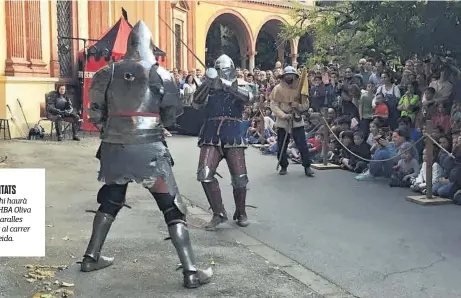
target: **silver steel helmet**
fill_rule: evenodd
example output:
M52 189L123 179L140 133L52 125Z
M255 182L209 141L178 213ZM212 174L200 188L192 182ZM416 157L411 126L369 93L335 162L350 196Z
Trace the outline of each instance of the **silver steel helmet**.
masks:
M154 45L152 35L152 33L146 24L141 20L136 23L132 29L128 38L127 51L124 58L129 58L138 60L142 60L153 64L157 63L154 53Z
M214 66L218 73L220 78L233 82L237 78L237 74L234 63L230 57L224 54L217 58L215 62L215 66Z
M294 67L290 66L288 66L284 68L282 76L283 75L290 74L295 74L293 75L299 76L299 75L297 71Z

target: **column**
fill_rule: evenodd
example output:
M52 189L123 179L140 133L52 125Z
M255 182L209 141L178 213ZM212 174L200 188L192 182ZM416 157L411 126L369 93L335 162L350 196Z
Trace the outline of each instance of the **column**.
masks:
M255 53L250 53L249 56L249 66L248 70L252 73L253 73L255 66Z
M285 47L285 43L281 43L283 44L279 46L277 50L277 60L281 62L283 67L285 61L284 59Z
M247 66L247 59L248 59L246 55L242 55L241 58L241 68L242 70L246 68Z
M292 67L297 68L298 64L297 60L298 56L298 54L292 54L291 53Z
M8 0L4 3L5 10L6 32L7 41L6 39L7 47L7 58L5 62L5 76L28 75L33 71L28 67L30 63L26 59L26 46L24 14L24 1Z
M26 46L27 60L30 61L30 67L32 70L34 76L49 76L49 72L46 67L47 65L43 60L42 52L41 29L41 22L37 20L41 20L40 4L40 0L29 0L24 2L25 13L26 35Z
M187 65L188 69L194 69L198 68L202 69L204 67L201 65L197 65L197 63L196 59L192 53L191 52L192 50L195 54L196 51L195 44L196 35L195 37L196 32L195 27L195 9L196 1L190 1L187 3L189 8L187 12L187 45L191 51L187 50Z
M56 1L50 1L48 3L50 18L50 60L49 64L51 77L59 77L60 75L59 61L58 52L58 30L57 26L58 26L57 16Z

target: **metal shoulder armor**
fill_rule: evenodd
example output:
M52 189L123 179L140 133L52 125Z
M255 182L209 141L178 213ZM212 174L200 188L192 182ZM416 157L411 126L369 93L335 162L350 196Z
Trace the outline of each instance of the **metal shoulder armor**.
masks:
M89 117L90 122L94 124L103 124L107 116L107 101L106 94L112 79L114 70L114 64L109 65L97 71L93 77L91 85L88 92L89 98L89 105L87 110Z

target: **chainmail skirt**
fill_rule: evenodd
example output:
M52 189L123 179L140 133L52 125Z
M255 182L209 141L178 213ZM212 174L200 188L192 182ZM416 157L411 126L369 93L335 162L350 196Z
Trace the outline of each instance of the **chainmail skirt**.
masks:
M172 171L171 160L171 156L167 147L161 142L145 144L125 145L102 142L100 149L100 168L98 180L107 184L125 184L131 182L135 182L141 184L146 188L150 188L154 185L157 178L162 177L168 185L169 193L177 193L177 188Z

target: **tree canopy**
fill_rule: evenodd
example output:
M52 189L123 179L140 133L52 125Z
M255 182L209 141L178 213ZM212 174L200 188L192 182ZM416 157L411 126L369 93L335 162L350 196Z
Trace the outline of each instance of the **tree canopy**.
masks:
M422 58L430 55L445 56L450 55L455 58L461 58L461 2L455 1L420 1L416 2L398 1L351 1L335 2L323 1L313 8L306 8L298 5L292 12L292 16L295 21L294 25L285 25L282 29L281 38L289 40L308 34L314 37L314 51L309 57L307 63L311 64L334 61L344 65L356 64L357 59L366 56L391 60L400 60L416 56Z

